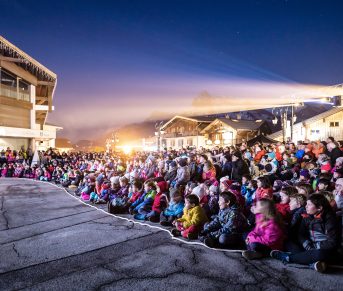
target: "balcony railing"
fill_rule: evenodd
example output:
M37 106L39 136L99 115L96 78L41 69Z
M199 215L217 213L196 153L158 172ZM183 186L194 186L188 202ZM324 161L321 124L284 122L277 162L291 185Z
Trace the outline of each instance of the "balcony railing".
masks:
M163 134L163 138L168 138L181 137L196 136L201 134L194 131L187 131L187 132L171 133L167 133Z
M11 98L15 99L29 102L30 100L30 95L28 91L25 91L21 89L20 88L18 92L16 88L2 84L0 84L0 96L10 97Z

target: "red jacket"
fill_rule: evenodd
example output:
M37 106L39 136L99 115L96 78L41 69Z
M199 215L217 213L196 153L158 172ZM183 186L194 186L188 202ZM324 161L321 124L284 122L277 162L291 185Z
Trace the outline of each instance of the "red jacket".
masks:
M267 199L273 199L273 189L271 188L257 188L256 192L255 193L255 201L257 201L264 198Z
M289 222L291 217L290 216L290 208L288 203L284 204L279 203L275 205L276 209L280 214L282 217L282 218L285 222Z
M157 185L160 190L160 192L156 194L152 207L152 210L158 213L161 213L167 206L167 200L165 195L162 194L167 190L168 186L167 182L165 181L161 181L157 183Z

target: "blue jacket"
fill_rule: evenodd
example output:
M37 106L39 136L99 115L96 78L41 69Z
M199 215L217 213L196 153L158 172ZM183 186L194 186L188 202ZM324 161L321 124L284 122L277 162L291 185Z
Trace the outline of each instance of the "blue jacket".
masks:
M133 211L138 211L138 209L147 205L148 205L152 206L156 194L157 193L153 190L150 191L145 193L131 205L131 209L132 208L135 210Z
M164 210L164 215L169 216L176 216L174 217L181 215L183 213L184 203L183 201L179 202L180 203L175 203L172 201L171 201L167 209Z

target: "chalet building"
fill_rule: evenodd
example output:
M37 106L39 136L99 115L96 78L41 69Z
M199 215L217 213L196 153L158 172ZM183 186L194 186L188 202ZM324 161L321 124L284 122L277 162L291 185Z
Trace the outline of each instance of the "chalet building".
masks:
M196 147L205 146L205 140L204 135L200 133L204 128L210 124L213 118L202 117L200 118L191 118L180 116L175 116L164 124L160 129L161 146L168 148L182 148L190 146L190 147L194 146Z
M218 146L228 146L238 144L244 142L253 138L261 134L265 135L271 133L269 125L265 122L261 120L248 120L224 118L217 118L212 122L205 127L201 132L204 138L207 147Z
M56 131L63 128L46 123L48 113L55 109L52 102L57 82L57 75L48 69L11 43L4 38L0 36L0 149L9 147L13 149L19 149L23 146L26 149L29 145L33 149L43 150L51 147L55 148Z
M303 141L307 139L311 141L320 140L324 140L328 137L331 136L338 140L343 140L343 107L334 107L330 109L317 115L312 117L295 123L293 127L293 142L299 141ZM283 141L284 135L282 129L268 136L269 138L280 141ZM285 141L290 140L291 136L291 128L289 120L286 125L285 132Z

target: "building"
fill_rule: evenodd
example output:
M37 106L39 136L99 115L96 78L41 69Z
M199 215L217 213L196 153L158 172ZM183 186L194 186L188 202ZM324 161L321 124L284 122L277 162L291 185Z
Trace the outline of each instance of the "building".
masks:
M228 146L238 144L251 139L258 135L263 134L270 134L271 131L267 123L261 120L245 120L239 119L221 118L217 118L212 122L205 127L201 132L204 138L206 146L210 147L215 145L218 146Z
M57 75L51 71L11 43L0 35L0 149L9 147L14 149L27 148L29 145L33 149L43 150L50 147L55 147L56 131L62 129L61 127L50 125L46 123L48 113L54 110L52 103L57 81Z
M198 118L192 118L181 116L175 116L164 124L160 129L160 137L162 140L161 147L174 148L180 148L196 146L195 147L205 146L205 139L201 132L206 126L210 124L213 118L202 117Z
M296 122L293 127L293 141L303 141L307 139L311 141L318 140L324 140L328 137L331 136L338 140L343 140L343 107L334 107L328 110L310 118ZM284 131L280 130L268 136L269 138L280 141L283 141L283 132ZM291 128L289 120L286 125L285 136L285 140L290 140L291 134Z

